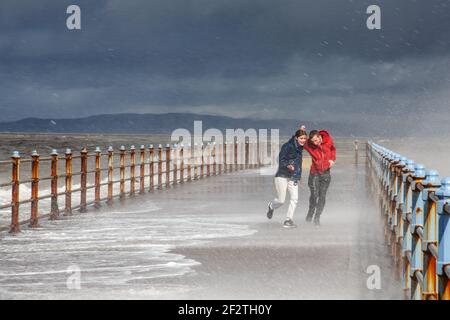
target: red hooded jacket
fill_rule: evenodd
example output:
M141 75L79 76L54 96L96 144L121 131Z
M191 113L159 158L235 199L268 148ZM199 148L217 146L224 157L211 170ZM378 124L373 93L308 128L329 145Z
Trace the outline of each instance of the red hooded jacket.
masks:
M322 141L321 145L317 146L313 145L309 139L303 148L308 151L312 158L312 163L310 171L311 174L323 173L330 168L329 160L336 161L336 149L332 138L327 131L323 130L319 132L322 137Z

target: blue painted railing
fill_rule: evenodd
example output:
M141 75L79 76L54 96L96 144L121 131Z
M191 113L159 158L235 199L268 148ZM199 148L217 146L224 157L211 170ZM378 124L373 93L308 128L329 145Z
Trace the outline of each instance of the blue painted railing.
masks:
M450 300L450 178L439 179L439 173L434 170L428 170L422 165L418 164L375 143L369 142L367 146L368 160L376 190L375 195L379 201L381 213L384 217L386 242L395 260L398 270L402 277L403 288L406 296L411 299L424 300L433 299Z

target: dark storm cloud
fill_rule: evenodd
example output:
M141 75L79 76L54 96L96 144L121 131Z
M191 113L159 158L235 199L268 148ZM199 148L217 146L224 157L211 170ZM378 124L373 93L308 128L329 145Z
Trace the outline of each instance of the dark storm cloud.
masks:
M378 122L387 116L404 116L414 120L427 112L434 114L447 108L450 54L450 1L439 0L423 1L399 0L395 1L287 0L151 0L42 1L1 1L0 6L0 109L4 120L33 116L71 117L102 113L187 111L235 116L276 117L320 118L325 120ZM65 27L65 9L70 4L78 4L82 10L82 32L68 31ZM366 27L366 9L372 3L382 7L382 31L369 31Z

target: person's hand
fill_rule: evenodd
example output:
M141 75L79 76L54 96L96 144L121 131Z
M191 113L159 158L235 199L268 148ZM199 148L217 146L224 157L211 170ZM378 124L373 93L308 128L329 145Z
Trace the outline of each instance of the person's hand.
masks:
M306 126L305 125L301 125L299 129L305 131L306 131Z
M292 165L288 165L287 168L289 171L294 171L295 169L296 168Z
M335 165L335 161L331 160L329 160L330 168L334 166Z

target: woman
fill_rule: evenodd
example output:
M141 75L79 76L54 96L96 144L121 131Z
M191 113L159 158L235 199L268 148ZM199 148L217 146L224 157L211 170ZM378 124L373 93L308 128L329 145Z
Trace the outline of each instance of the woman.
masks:
M335 165L336 157L336 149L331 135L325 130L318 131L313 129L310 133L310 138L304 147L308 152L311 155L312 161L308 183L310 190L310 201L309 210L305 220L310 223L314 217L315 226L320 226L320 218L325 206L326 200L326 196L331 180L331 168Z
M283 224L284 227L289 228L297 227L296 226L293 221L293 217L298 201L298 181L300 180L302 171L302 156L303 148L308 138L307 132L303 130L298 130L292 138L282 146L279 155L279 165L278 170L275 176L274 181L276 192L276 198L269 202L267 216L271 220L274 210L280 207L284 204L286 196L286 192L288 192L290 197L290 203L287 213L287 217Z

